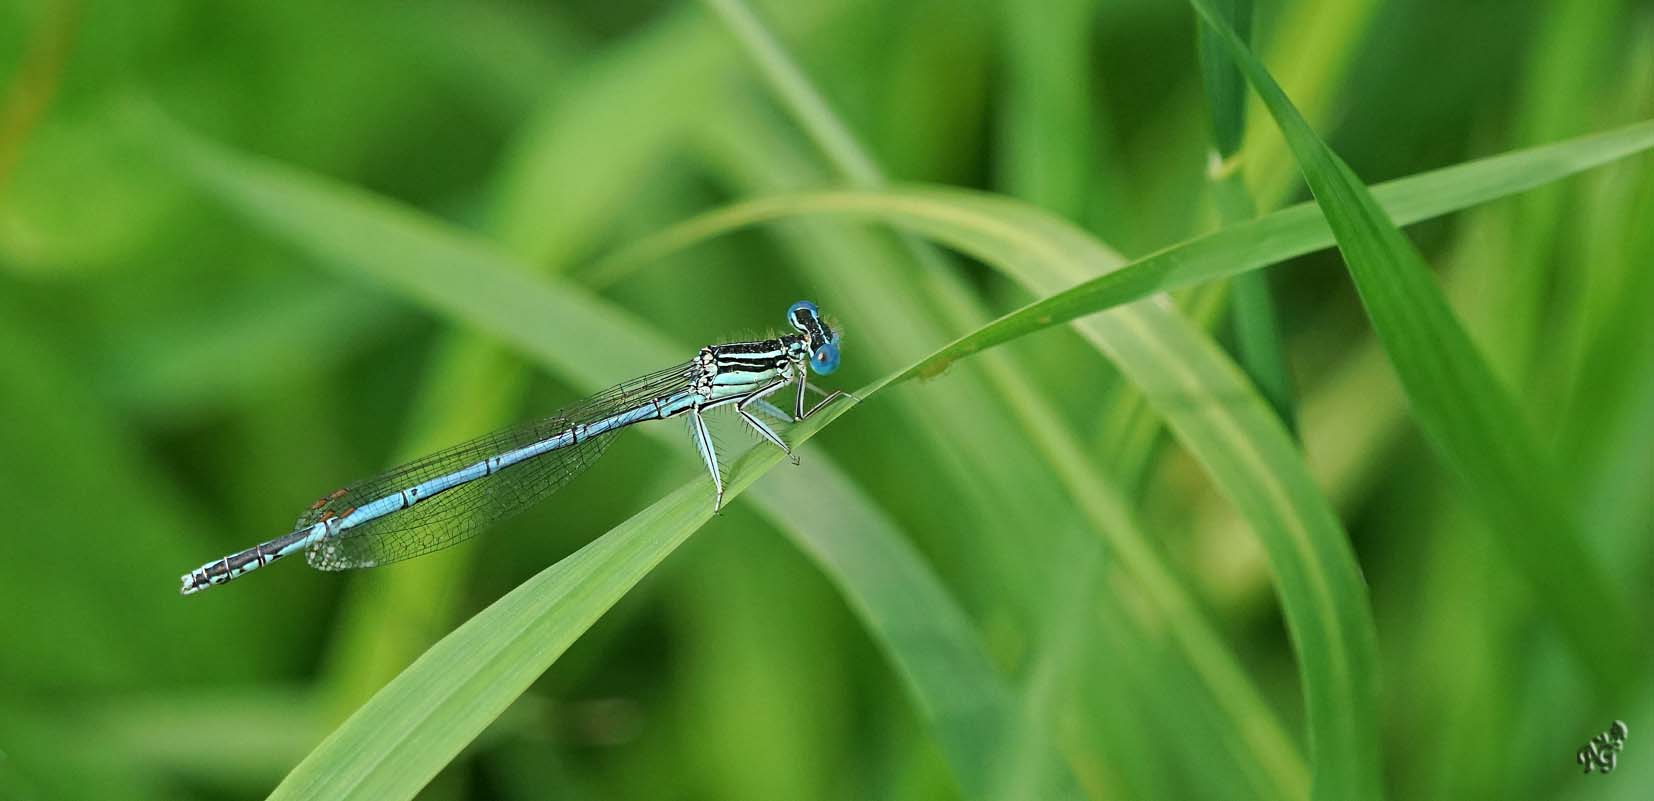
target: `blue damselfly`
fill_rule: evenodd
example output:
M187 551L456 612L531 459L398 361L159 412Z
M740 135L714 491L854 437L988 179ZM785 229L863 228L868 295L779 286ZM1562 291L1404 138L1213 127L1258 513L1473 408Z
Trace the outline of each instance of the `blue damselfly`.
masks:
M693 441L715 487L714 510L720 508L724 490L716 450L702 413L730 405L761 437L791 456L789 445L753 412L758 411L785 420L802 421L845 392L832 392L806 411L805 399L810 372L824 376L838 369L840 340L812 302L800 301L787 309L787 321L795 332L771 339L706 346L691 361L617 385L546 418L474 439L321 497L302 514L290 533L208 563L182 576L183 595L234 579L302 549L311 567L328 571L375 567L449 547L556 491L592 464L610 444L615 433L636 423L686 415ZM790 385L797 385L792 413L787 414L764 399Z

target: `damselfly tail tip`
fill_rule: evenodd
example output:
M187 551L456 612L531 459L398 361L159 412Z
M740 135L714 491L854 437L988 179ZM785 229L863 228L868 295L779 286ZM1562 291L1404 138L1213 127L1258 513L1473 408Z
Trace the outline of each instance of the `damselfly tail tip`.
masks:
M197 592L211 585L205 581L197 582L198 575L192 572L183 575L181 578L182 585L180 589L180 594L186 596Z

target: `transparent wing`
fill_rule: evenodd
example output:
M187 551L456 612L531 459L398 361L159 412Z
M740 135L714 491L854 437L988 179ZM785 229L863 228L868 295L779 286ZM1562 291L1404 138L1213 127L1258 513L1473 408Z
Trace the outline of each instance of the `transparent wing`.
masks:
M447 490L431 498L314 542L306 552L311 567L328 571L373 567L421 555L457 544L555 492L595 462L612 441L616 429L584 439L581 443L550 451ZM401 466L376 477L350 485L318 501L299 518L295 528L305 528L324 518L347 515L351 510L435 478L458 472L498 455L554 437L577 424L590 423L688 389L693 363L686 363L608 389L546 418L488 434Z

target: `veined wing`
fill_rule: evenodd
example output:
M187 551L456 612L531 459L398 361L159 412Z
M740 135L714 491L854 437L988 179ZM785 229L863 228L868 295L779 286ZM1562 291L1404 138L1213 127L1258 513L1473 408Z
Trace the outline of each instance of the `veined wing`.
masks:
M449 547L518 512L558 490L598 459L621 426L578 438L566 437L566 444L522 457L524 450L552 440L580 425L589 425L683 391L690 386L694 362L689 362L629 381L596 394L546 418L491 433L422 458L328 495L299 517L295 528L306 528L323 519L346 517L377 502L391 506L385 514L338 531L311 544L305 553L310 566L322 570L341 570L379 566ZM406 489L455 482L406 506L399 497ZM516 453L518 460L491 470L489 460Z

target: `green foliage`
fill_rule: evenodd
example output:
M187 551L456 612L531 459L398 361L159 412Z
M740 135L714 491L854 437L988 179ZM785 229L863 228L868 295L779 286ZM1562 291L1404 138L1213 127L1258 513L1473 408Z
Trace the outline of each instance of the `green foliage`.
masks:
M1579 781L1572 753L1610 720L1654 711L1646 635L1629 610L1650 602L1654 410L1653 228L1654 22L1630 3L1556 3L1443 12L1438 4L976 2L402 3L136 6L31 0L0 10L0 376L0 480L11 533L0 539L0 796L23 798L798 798L1366 798L1645 795L1650 773L1632 742L1615 775ZM845 369L828 382L858 395L787 431L802 466L742 435L724 438L730 500L721 515L678 426L642 426L564 493L476 542L399 566L342 576L284 563L198 597L178 598L175 576L208 558L273 535L320 491L684 358L701 344L760 331L797 297L816 299L846 330ZM1286 207L1301 173L1315 200Z

